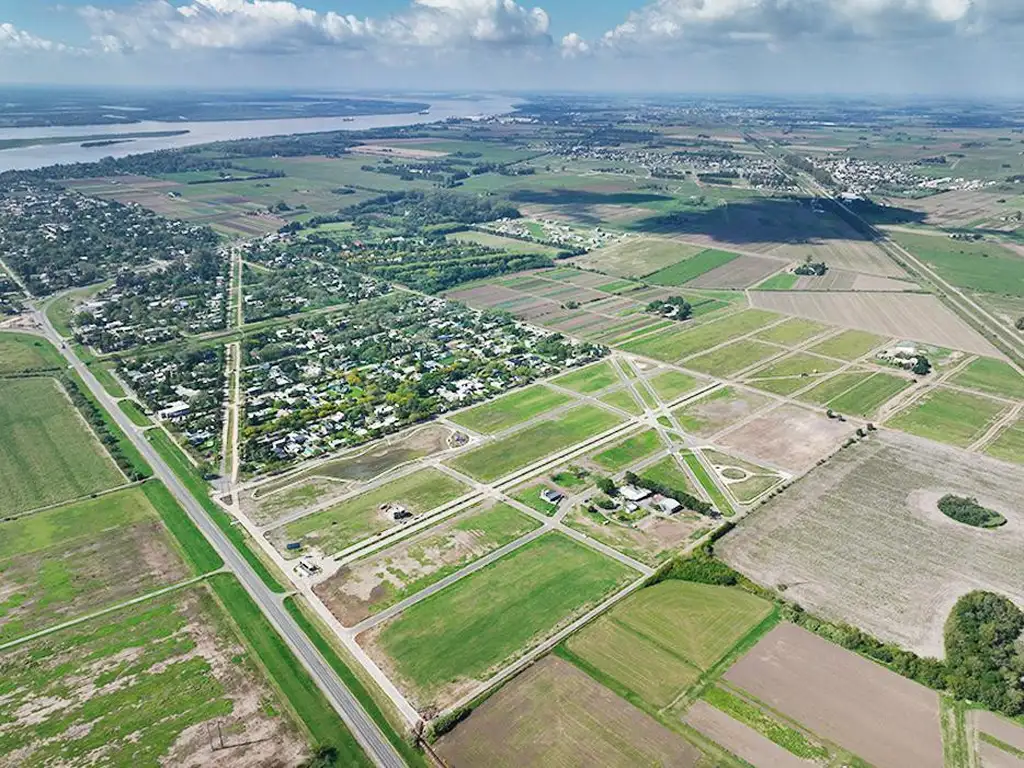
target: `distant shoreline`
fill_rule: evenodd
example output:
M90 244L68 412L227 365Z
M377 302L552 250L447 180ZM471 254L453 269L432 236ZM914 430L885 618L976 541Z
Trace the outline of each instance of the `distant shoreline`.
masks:
M0 139L0 152L19 148L57 144L79 144L82 148L101 147L142 138L156 139L180 136L190 133L188 129L179 130L135 132L110 134L92 134L62 137L61 136L18 139Z

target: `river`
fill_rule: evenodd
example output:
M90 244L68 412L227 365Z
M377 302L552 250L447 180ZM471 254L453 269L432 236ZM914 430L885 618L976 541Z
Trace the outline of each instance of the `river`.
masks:
M498 115L513 111L516 100L500 97L432 102L428 115L414 113L362 116L358 117L298 118L233 121L184 122L145 121L134 124L21 128L0 129L0 140L92 136L155 131L188 130L186 134L168 137L135 139L120 144L97 147L82 147L80 143L27 146L0 151L0 171L34 169L56 164L97 161L105 157L122 157L154 151L227 140L343 130L352 131L440 122L448 119Z

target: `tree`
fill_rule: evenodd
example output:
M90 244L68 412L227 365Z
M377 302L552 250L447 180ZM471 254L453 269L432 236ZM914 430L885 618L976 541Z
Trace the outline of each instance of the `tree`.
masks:
M599 477L596 481L596 485L602 492L611 497L618 496L618 489L615 484L610 478L604 477Z
M917 375L922 376L928 375L932 371L932 366L929 360L923 356L919 356L916 363L912 368L912 372Z
M1024 317L1022 317L1017 320L1015 325L1018 330L1020 330L1024 331Z

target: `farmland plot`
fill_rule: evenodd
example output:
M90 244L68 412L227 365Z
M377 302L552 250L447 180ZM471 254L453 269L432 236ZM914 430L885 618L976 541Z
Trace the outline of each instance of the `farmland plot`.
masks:
M686 283L687 288L724 289L742 289L755 285L785 266L785 262L767 258L744 255L724 265L711 270Z
M659 238L638 238L629 240L591 252L574 260L579 266L589 269L594 269L618 277L632 277L649 275L695 255L701 251L699 247Z
M989 428L1007 408L1006 403L975 395L943 388L930 391L904 411L888 421L886 425L912 434L966 448L985 435Z
M729 387L723 387L697 400L676 408L672 412L684 430L701 437L710 437L750 416L771 402L767 397L748 390Z
M750 297L753 307L861 330L889 337L903 338L998 358L1003 357L995 347L949 310L935 296L923 294L897 293L841 293L775 292L751 292Z
M1024 478L1017 467L898 433L884 431L841 452L744 520L716 549L728 563L760 583L773 586L788 584L787 597L816 613L860 627L875 636L927 656L943 656L943 625L957 598L977 588L1005 594L1024 607L1024 576L1019 566L1019 553L1024 545L1024 517L1018 501L1024 492ZM938 499L948 493L975 497L1008 519L1008 525L992 530L973 529L945 517L937 508Z
M796 473L809 469L820 459L830 454L854 431L852 426L828 418L823 414L792 405L783 405L734 429L725 436L718 439L721 444L763 463Z

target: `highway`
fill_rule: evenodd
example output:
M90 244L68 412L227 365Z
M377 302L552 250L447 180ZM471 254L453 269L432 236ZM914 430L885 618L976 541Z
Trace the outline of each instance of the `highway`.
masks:
M103 388L87 367L64 342L43 312L37 310L33 314L47 336L155 471L155 477L165 484L203 534L224 560L226 570L234 573L267 618L310 674L374 764L382 768L399 768L406 765L401 757L284 607L283 596L271 591L234 547L227 537Z

